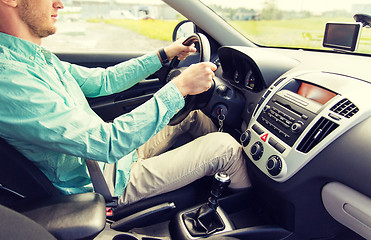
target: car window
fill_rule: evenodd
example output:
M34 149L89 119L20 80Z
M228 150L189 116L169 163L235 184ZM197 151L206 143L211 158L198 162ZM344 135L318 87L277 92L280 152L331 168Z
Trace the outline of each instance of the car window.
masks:
M200 0L204 3L250 40L259 45L278 47L288 47L318 49L323 49L322 42L324 36L325 26L326 22L355 22L353 16L358 13L371 15L371 0L310 0L233 0L229 1L219 0ZM363 28L361 34L359 45L358 52L371 53L371 28Z
M160 0L143 1L131 0L112 1L104 0L89 1L85 0L64 1L65 8L58 13L57 29L57 33L42 40L42 46L54 52L144 52L151 51L169 44L172 40L172 32L178 22L185 18Z

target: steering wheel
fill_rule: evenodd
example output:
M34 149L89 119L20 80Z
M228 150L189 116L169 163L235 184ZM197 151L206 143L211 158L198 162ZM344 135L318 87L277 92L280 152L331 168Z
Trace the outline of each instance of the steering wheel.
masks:
M185 97L185 106L170 120L169 125L176 125L183 121L192 110L201 108L206 105L208 100L213 91L215 84L213 79L212 85L209 90L197 95L189 95ZM199 53L200 56L198 62L206 62L210 61L210 44L206 36L200 33L194 33L186 38L183 43L183 45L188 46L192 45L194 43L198 43ZM180 61L177 57L174 57L170 64L170 70L166 80L168 82L172 80L175 77L181 74L181 73L184 68L178 68Z

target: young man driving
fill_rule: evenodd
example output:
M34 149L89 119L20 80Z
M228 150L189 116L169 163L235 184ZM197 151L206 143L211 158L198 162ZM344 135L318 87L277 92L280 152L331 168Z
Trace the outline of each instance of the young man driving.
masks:
M215 132L216 129L211 120L198 111L193 112L181 123L173 127L167 125L169 121L184 105L184 96L199 94L210 88L216 66L208 61L193 65L154 94L153 98L129 113L118 117L111 123L105 122L92 111L87 102L86 97L95 97L112 94L129 88L158 70L162 67L159 51L104 69L98 68L90 69L61 61L53 54L40 46L42 39L55 33L58 10L64 7L60 0L0 0L0 127L0 136L5 139L41 169L54 185L64 194L72 194L93 191L90 177L84 159L90 159L98 161L108 177L106 179L114 194L120 197L120 204L127 204L182 187L206 175L212 175L219 171L227 172L231 177L230 187L234 189L243 189L250 186L241 146L228 134ZM176 57L183 61L190 53L195 51L194 47L187 47L178 41L163 49L169 60ZM181 147L171 151L167 151L176 138L185 132L190 132L196 139ZM116 164L116 168L108 168L109 164Z

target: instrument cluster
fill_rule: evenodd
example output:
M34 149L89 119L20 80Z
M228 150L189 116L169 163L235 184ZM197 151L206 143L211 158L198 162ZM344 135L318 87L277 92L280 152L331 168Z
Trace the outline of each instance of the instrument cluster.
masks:
M229 63L223 65L223 76L230 82L239 89L244 88L252 91L257 92L261 91L264 87L264 83L258 72L248 60L240 56L235 55L233 59Z
M233 76L233 82L236 84L241 85L246 88L252 90L256 89L255 88L256 83L256 79L255 75L251 69L249 69L246 73L246 70L236 69L235 70Z

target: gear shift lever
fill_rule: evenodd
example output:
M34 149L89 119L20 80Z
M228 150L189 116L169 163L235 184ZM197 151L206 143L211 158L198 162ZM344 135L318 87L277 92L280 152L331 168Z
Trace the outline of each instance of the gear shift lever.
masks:
M195 237L203 236L208 235L222 230L226 227L217 212L218 204L218 199L221 195L222 191L230 184L230 178L227 174L223 173L216 173L214 177L212 186L211 195L208 199L208 203L187 213L183 217L184 223L190 234Z
M230 183L230 176L223 172L219 172L215 174L214 177L212 185L211 195L208 199L208 206L214 210L218 207L218 199L221 195L223 191L227 188Z

